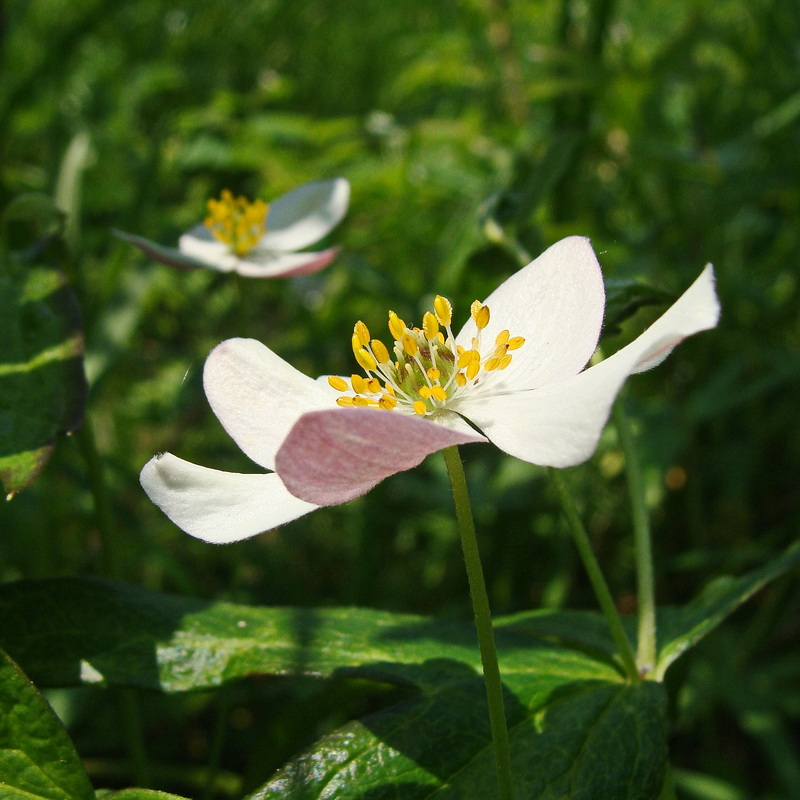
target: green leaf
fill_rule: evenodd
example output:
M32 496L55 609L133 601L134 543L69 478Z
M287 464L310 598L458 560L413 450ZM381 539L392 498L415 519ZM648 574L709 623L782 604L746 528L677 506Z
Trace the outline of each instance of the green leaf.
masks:
M737 578L727 576L716 579L709 584L686 606L680 609L663 609L659 615L658 642L658 657L655 677L660 680L673 662L715 628L756 592L769 582L800 563L800 541L791 546L779 556L760 568Z
M623 322L634 314L640 309L649 305L668 304L676 298L668 292L631 280L612 280L606 279L604 282L606 294L606 304L603 328L603 336L608 337L618 333Z
M187 256L178 249L164 246L142 237L120 231L114 230L114 235L138 248L149 257L159 263L176 268L181 269L208 268L207 264Z
M170 692L212 688L248 676L262 674L354 677L418 689L410 699L337 731L275 778L258 796L299 798L317 797L332 780L342 787L336 798L426 797L434 790L449 787L454 796L487 800L495 796L488 716L473 625L363 609L258 608L177 598L99 580L57 579L0 585L0 639L42 684L63 686L84 683L142 687ZM666 762L664 693L661 684L625 685L597 627L596 614L583 625L578 611L549 627L539 611L532 620L521 616L499 621L497 635L515 769L526 797L657 798ZM597 646L571 647L554 639L572 622Z
M89 780L66 732L47 702L19 668L4 652L0 651L0 800L44 798L48 800L90 800L95 796Z
M86 385L82 364L83 340L77 302L64 276L59 270L42 266L22 267L12 275L0 275L0 372L0 477L9 496L13 496L31 483L43 468L54 448L57 435L74 431L80 424L85 403Z
M138 788L129 788L119 791L99 790L96 795L97 800L186 800L183 797L169 793L154 790Z

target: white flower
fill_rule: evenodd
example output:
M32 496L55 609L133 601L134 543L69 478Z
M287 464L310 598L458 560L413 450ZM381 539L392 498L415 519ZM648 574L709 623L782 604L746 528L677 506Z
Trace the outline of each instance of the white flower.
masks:
M246 277L273 278L316 272L328 265L338 253L338 247L315 252L298 252L327 235L344 218L349 204L350 188L347 179L337 178L301 185L268 205L261 200L249 201L242 197L235 197L226 189L218 200L208 200L209 214L205 221L180 237L178 249L164 247L141 237L119 232L118 236L135 245L156 261L178 267L206 267L225 272L234 271Z
M204 373L205 391L214 412L237 444L254 462L271 471L265 474L225 473L188 463L168 453L154 458L142 469L141 482L148 495L175 523L194 536L216 543L238 541L296 518L320 506L337 504L361 495L385 477L419 464L428 454L454 444L489 440L507 453L536 464L563 467L579 464L593 453L619 388L630 374L654 367L685 337L715 326L720 313L710 264L675 304L631 344L591 368L584 370L598 343L605 301L601 270L588 240L574 236L557 243L498 287L484 302L473 304L469 321L455 337L450 329L451 305L438 296L420 328L410 328L391 311L388 324L395 341L391 352L359 322L353 331L353 350L365 376L308 378L260 343L246 338L224 341L208 356Z

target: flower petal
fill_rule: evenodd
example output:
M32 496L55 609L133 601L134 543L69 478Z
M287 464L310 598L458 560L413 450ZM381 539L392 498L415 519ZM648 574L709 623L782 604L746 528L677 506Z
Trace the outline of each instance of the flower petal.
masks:
M494 375L492 385L499 389L521 390L535 388L576 374L585 366L596 348L601 328L605 301L603 279L597 259L587 238L572 236L557 242L532 262L511 276L486 298L483 304L489 306L491 314L489 323L482 333L482 349L487 350L501 331L507 329L512 337L523 336L526 344L514 352L511 364L501 373ZM456 337L458 343L468 348L477 329L471 319Z
M186 256L203 263L207 267L223 272L230 272L235 270L239 260L227 245L215 239L204 225L200 224L196 226L179 238L179 251Z
M586 461L594 451L617 394L628 375L654 365L685 337L716 326L719 314L719 305L715 294L713 270L709 265L681 298L638 338L612 356L578 375L536 389L496 396L482 395L472 398L466 395L459 409L500 449L523 460L540 465L567 467Z
M289 252L299 250L321 239L342 220L349 208L350 186L346 179L336 178L331 180L310 182L294 189L271 203L267 219L267 232L258 245L260 249Z
M452 445L486 440L479 434L460 432L426 420L388 411L361 408L311 412L300 417L285 440L276 457L277 472L290 492L307 501L320 505L335 505L362 495L386 477L418 465L428 454Z
M298 371L260 342L250 339L233 339L222 342L211 352L206 361L204 371L204 388L211 407L223 426L246 455L258 464L273 470L275 454L292 426L303 413L314 410L335 407L335 401L331 394L313 379Z
M313 273L321 270L330 264L338 255L340 248L334 247L323 251L295 253L278 253L264 254L257 250L252 251L243 259L238 259L234 268L236 272L245 277L263 278L286 277Z
M177 525L192 536L218 545L248 538L297 518L318 508L291 495L276 474L245 474L224 472L197 465L179 458L167 452L150 460L141 471L140 482L150 499Z
M139 248L143 253L155 261L177 269L189 269L200 268L208 266L205 262L190 257L179 250L174 248L165 247L142 237L115 230L111 232L119 238L124 240Z

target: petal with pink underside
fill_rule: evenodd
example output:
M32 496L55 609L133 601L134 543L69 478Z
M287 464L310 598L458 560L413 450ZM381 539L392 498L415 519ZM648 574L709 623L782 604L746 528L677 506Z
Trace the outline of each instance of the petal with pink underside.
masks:
M211 543L224 544L248 538L281 525L315 510L317 506L303 501L290 494L276 474L245 474L224 472L200 466L166 453L150 460L141 471L140 481L149 498L177 525L191 535Z
M207 358L204 370L204 388L211 407L223 426L243 452L258 464L273 470L275 455L283 440L298 418L308 411L335 407L335 401L329 393L313 379L298 371L260 342L252 339L229 339L217 346Z
M258 246L268 250L292 251L304 248L316 242L322 238L341 222L347 211L349 203L350 189L348 181L342 178L311 182L298 187L271 203L266 221L267 231Z
M609 358L573 377L537 389L497 396L464 397L459 409L500 449L523 460L545 466L568 467L585 461L594 451L619 389L630 374L653 365L685 337L716 326L719 314L712 269L708 267L676 303L638 338Z
M523 336L526 344L513 352L513 362L501 373L493 376L493 386L518 390L533 388L576 374L585 366L596 348L602 323L605 301L603 280L599 264L588 239L574 236L559 241L525 267L510 277L484 300L491 312L490 322L482 334L482 350L488 350L498 334L506 328L512 337ZM457 336L457 343L470 348L470 340L477 330L471 319Z
M215 239L204 225L200 224L179 238L178 247L181 253L204 264L209 267L224 272L235 271L239 261L229 246Z
M297 421L278 452L276 459L276 469L290 492L306 501L321 505L336 505L362 495L388 476L416 466L429 454L449 446L486 440L479 434L453 430L426 420L387 411L362 408L312 412L304 415Z
M313 273L321 270L330 264L336 257L339 252L338 246L323 251L294 253L262 253L256 249L247 254L246 258L239 259L235 267L236 272L245 277L262 278L287 277Z

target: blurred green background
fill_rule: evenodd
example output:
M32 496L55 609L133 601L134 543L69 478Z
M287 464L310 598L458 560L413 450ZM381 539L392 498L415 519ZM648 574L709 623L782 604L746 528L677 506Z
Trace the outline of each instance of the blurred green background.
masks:
M199 0L183 4L158 0L11 0L0 8L0 207L24 191L52 193L68 216L69 274L83 307L90 388L88 419L100 450L116 541L111 559L102 549L85 458L76 435L62 441L40 480L0 509L0 581L65 574L107 574L138 585L200 597L279 605L357 605L468 617L469 603L446 473L439 457L389 480L360 501L325 510L247 542L218 548L190 539L150 504L138 485L138 470L156 451L168 451L210 467L254 470L217 423L201 392L202 361L215 344L232 335L257 337L308 374L353 372L350 333L357 318L382 337L388 308L418 322L436 292L454 300L456 321L518 266L511 246L485 236L490 219L534 256L566 234L590 235L608 280L634 278L678 294L712 261L724 311L719 327L682 345L662 367L629 380L624 399L636 425L653 523L659 602L686 603L710 577L758 565L797 536L800 487L798 263L800 198L800 5L794 0L649 0L411 0L394 4L370 0ZM763 593L671 675L674 727L671 749L681 798L800 798L800 762L795 728L800 711L800 591L789 577ZM218 717L228 729L218 796L239 796L326 729L364 708L357 688L272 680L214 696L142 699L155 785L187 793L197 790ZM268 200L307 180L339 175L352 182L351 213L328 240L343 247L338 261L320 274L283 281L255 281L209 271L177 272L154 264L110 233L114 227L170 245L204 215L206 199L224 188ZM542 469L512 460L487 446L464 449L492 603L496 614L534 607L595 607ZM568 473L619 606L630 613L635 601L623 460L611 425L591 462ZM54 692L53 698L96 776L131 781L113 710L103 692ZM603 340L609 353L639 333L663 308L648 308Z

